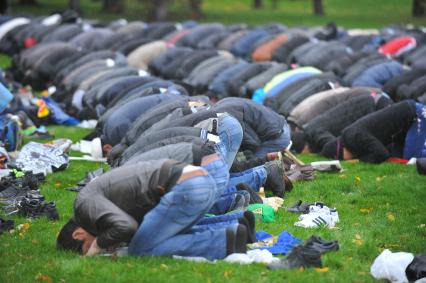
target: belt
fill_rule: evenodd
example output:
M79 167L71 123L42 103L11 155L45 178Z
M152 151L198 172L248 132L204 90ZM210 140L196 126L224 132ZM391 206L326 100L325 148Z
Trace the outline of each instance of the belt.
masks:
M211 154L203 157L201 163L201 165L205 165L217 160L220 160L220 158L218 154L216 153L212 154Z
M178 184L184 181L194 177L200 176L204 176L208 174L206 170L202 169L199 169L195 170L183 173L182 174L178 180L177 183Z

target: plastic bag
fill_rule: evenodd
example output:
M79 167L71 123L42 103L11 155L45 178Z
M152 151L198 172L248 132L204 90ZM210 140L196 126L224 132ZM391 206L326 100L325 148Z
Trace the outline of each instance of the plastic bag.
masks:
M41 173L46 174L55 171L63 170L68 166L69 162L68 155L64 151L62 146L58 145L51 145L38 143L34 142L30 142L23 147L16 160L17 167L23 171L32 171L34 174Z
M408 282L405 271L407 267L414 259L414 255L410 253L402 252L392 253L390 250L386 249L377 257L370 268L370 272L374 278L379 279L386 279L391 282L395 283L399 283Z

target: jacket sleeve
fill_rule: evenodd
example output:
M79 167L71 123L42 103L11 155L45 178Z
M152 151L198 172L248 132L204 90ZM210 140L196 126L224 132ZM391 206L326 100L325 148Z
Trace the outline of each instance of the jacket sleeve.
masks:
M83 223L85 227L95 227L97 234L97 243L100 248L107 248L123 242L129 242L136 231L138 226L138 224L134 218L122 210L105 197L96 196L98 197L92 201L84 201L76 210L76 216L81 215L85 215L77 219L79 223Z
M313 130L313 131L308 133L308 141L310 149L314 152L320 152L325 144L331 141L336 139L336 136L335 136L329 131L325 129L321 128Z
M385 161L385 160L389 158L389 153L387 149L380 140L379 140L371 134L367 132L357 133L355 137L348 143L346 137L344 140L345 146L362 161L370 163L381 163Z

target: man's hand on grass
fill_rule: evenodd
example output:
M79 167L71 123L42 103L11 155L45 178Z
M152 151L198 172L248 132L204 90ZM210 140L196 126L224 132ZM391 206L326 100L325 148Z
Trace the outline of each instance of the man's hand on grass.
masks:
M92 243L89 249L85 255L86 256L93 256L98 254L102 252L104 250L100 248L99 248L97 244L97 240L95 237L95 239Z

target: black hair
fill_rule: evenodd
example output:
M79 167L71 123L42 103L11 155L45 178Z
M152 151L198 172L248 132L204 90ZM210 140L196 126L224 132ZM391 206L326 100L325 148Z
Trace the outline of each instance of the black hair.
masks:
M301 153L303 150L305 146L306 141L305 139L305 135L303 131L294 131L296 132L292 132L291 137L292 145L291 149L295 151L297 153Z
M62 228L58 236L57 241L57 249L64 250L69 250L77 252L82 253L82 251L83 241L78 240L74 239L72 235L75 230L80 227L73 219L70 219Z

